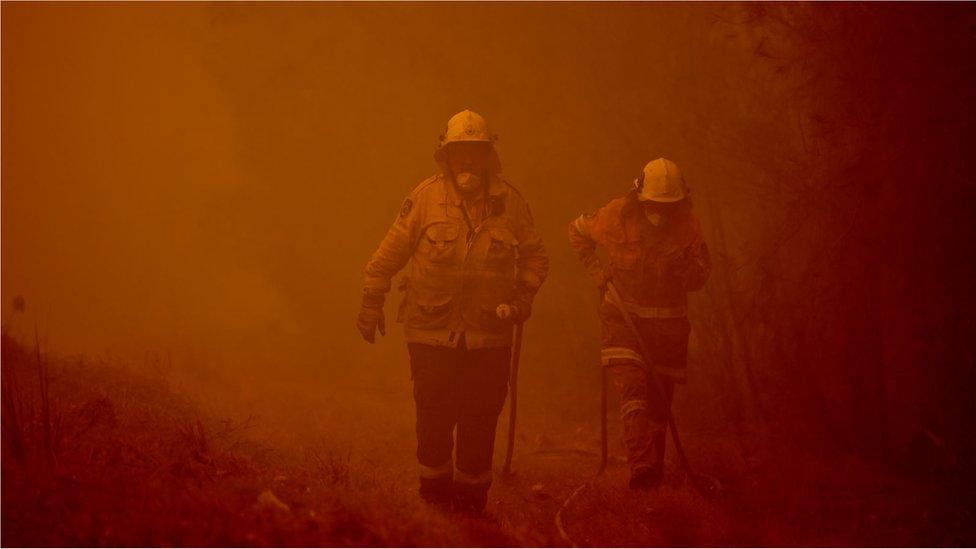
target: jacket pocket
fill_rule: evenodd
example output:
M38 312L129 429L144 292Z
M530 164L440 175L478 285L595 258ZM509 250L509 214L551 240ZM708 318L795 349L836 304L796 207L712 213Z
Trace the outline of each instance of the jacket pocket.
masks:
M449 264L455 262L458 237L460 232L457 224L446 222L440 222L431 225L425 230L424 235L427 247L426 254L429 261L435 264Z
M513 264L515 259L518 241L510 230L499 228L491 228L488 235L490 240L486 253L485 264L494 267L502 267L508 264Z
M436 329L446 327L451 315L454 295L447 293L418 292L414 288L408 295L407 319L406 323L409 327L421 329Z

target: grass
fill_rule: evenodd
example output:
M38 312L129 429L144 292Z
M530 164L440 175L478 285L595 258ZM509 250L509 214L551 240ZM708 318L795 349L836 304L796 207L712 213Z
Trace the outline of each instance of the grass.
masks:
M486 540L502 543L506 538L490 528L457 526L453 519L417 507L398 486L385 485L354 469L352 452L312 445L301 455L290 455L254 440L251 418L240 421L207 416L192 402L172 390L164 378L116 364L65 359L48 361L39 350L32 353L3 334L3 545L33 546L284 545L331 545L338 546L439 544L445 535L464 537L465 527Z
M627 469L614 431L611 467L597 478L597 425L555 424L552 419L527 412L520 423L514 477L496 478L485 519L465 518L432 510L417 501L409 395L407 388L333 391L317 398L284 397L270 390L266 398L277 402L277 416L260 418L249 414L272 409L262 405L219 408L175 389L159 368L137 369L114 362L48 357L37 347L22 346L3 334L2 544L33 546L324 546L551 546L564 544L552 520L566 499L585 479L592 479L562 512L565 530L581 546L898 545L973 545L973 489L956 475L912 477L852 456L826 451L817 456L788 444L746 444L719 433L688 432L685 443L695 467L719 478L726 489L717 501L697 497L673 462L663 489L647 493L626 490ZM247 409L242 418L226 412Z

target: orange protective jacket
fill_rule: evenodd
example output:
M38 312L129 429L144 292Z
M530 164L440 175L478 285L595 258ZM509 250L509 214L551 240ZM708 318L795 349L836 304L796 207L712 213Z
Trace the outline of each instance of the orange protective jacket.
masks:
M609 277L624 299L626 308L634 318L642 338L656 356L647 358L659 372L683 380L689 325L687 319L687 292L701 289L708 278L711 267L708 249L703 240L699 223L687 202L680 206L661 227L654 227L646 218L636 192L632 191L626 196L613 200L595 212L582 215L568 225L569 240L590 275L602 286ZM616 306L605 296L600 308L602 331L602 362L607 365L623 362L644 362L637 342ZM603 247L609 255L609 264L604 266L596 254L597 245Z
M527 203L515 188L497 175L492 175L488 181L487 214L478 227L468 227L461 198L447 177L436 175L420 183L405 200L398 217L365 268L365 289L371 293L385 293L390 290L392 277L410 262L409 272L398 287L405 294L398 311L397 321L404 324L406 341L435 345L457 347L463 332L466 348L510 346L512 342L511 324L498 319L494 310L501 303L515 303L525 315L530 310L532 299L547 276L549 261L541 239L535 228Z
M711 267L708 249L702 238L699 222L688 207L679 208L662 228L653 227L646 219L636 194L633 190L626 196L613 200L595 212L582 215L569 224L569 241L591 276L602 283L607 276L612 276L617 287L629 304L641 307L679 309L687 305L686 293L702 288L708 277ZM597 245L605 248L609 256L609 265L604 267L595 253Z

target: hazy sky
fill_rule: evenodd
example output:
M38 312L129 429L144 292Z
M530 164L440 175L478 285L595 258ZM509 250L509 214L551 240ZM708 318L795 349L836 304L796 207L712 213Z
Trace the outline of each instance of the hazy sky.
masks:
M3 5L3 319L12 331L22 333L36 324L50 349L85 353L161 351L183 359L247 371L314 371L319 368L402 368L404 351L398 329L369 351L354 329L364 266L410 189L435 169L431 154L447 118L466 107L482 113L497 134L505 174L528 199L552 258L552 275L538 297L535 318L527 331L525 356L575 372L589 371L596 362L595 293L566 243L565 226L572 218L624 193L645 162L663 155L679 163L694 191L708 239L724 200L735 195L741 207L722 214L731 220L726 251L745 241L754 223L749 182L774 173L779 161L766 155L773 147L788 151L797 138L794 105L782 101L769 67L755 62L755 37L739 23L738 6L650 4L110 4L17 4ZM11 316L11 298L24 295L28 314ZM393 293L386 309L391 324L399 297Z

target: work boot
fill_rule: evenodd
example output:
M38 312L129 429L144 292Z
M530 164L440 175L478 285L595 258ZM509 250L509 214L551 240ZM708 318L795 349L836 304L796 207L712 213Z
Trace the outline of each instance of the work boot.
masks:
M421 498L427 503L439 508L446 510L451 510L453 505L453 480L450 476L436 479L420 478L420 486L419 493Z
M643 466L634 469L631 473L629 484L629 488L637 490L649 490L660 486L663 479L663 470L660 466L656 467L648 466Z
M664 465L664 456L666 444L665 430L657 430L651 433L651 449L653 462L649 465L645 467L646 471L635 470L631 476L630 487L645 490L659 487L663 483Z
M477 516L481 514L487 502L487 495L490 484L474 484L456 483L454 491L454 510L468 515Z
M665 430L653 431L651 438L653 457L654 462L653 466L663 469L661 466L663 463L666 446L666 434Z

